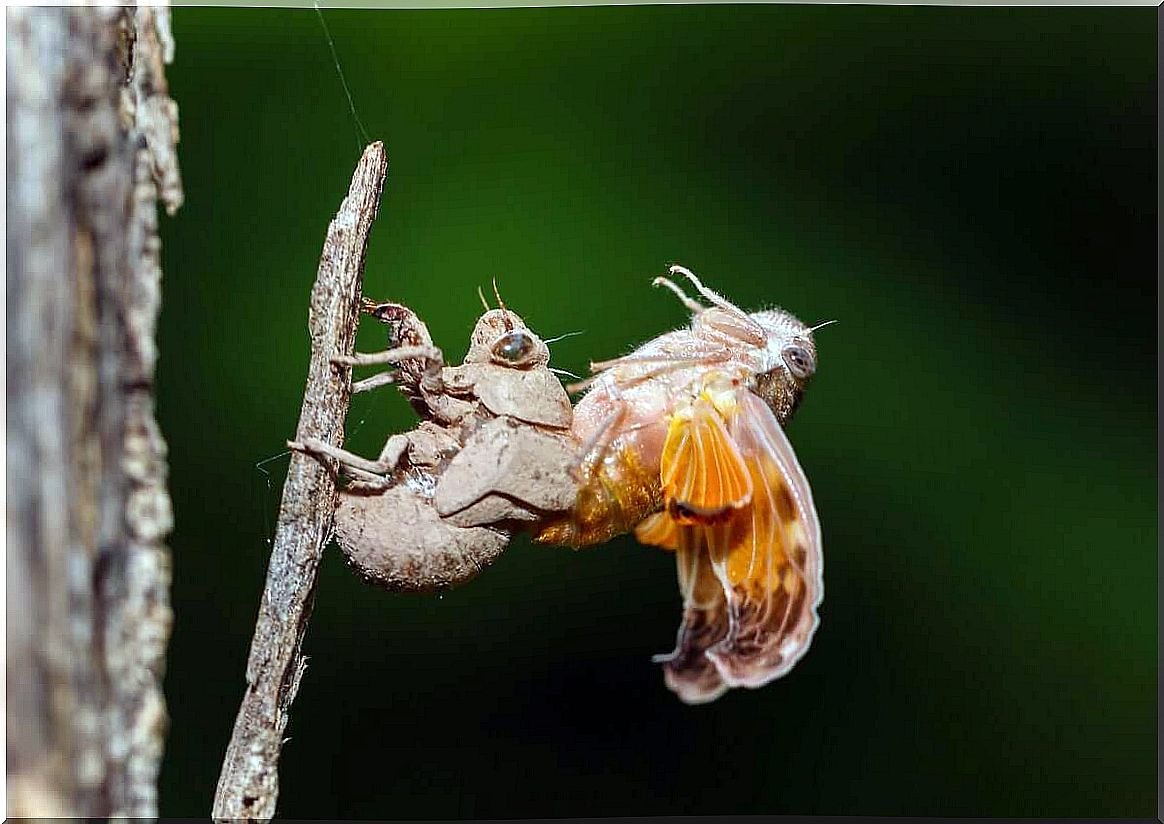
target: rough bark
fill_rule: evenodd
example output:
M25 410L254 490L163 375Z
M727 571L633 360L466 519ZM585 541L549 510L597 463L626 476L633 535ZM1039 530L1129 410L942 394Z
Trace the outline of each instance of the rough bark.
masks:
M161 293L156 207L159 196L171 214L183 199L175 152L178 110L168 96L163 67L174 52L165 9L131 8L9 8L6 17L7 198L7 563L8 816L155 816L157 777L167 719L160 684L170 624L168 552L163 542L173 522L166 487L165 445L154 418L155 325Z
M329 538L337 497L334 474L315 458L297 451L292 453L279 514L267 578L249 656L246 677L247 687L227 750L214 801L213 816L220 820L266 820L274 816L278 793L278 761L291 706L307 664L300 650L312 607L320 557ZM311 358L296 440L317 439L339 447L343 441L343 426L349 403L349 369L331 364L331 357L352 354L359 316L361 287L368 236L378 210L388 163L381 142L368 145L353 176L349 192L329 226L311 298L308 325L311 342Z

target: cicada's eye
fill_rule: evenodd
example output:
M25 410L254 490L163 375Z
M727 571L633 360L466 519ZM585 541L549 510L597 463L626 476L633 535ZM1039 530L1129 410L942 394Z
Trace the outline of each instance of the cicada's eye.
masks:
M514 329L502 334L491 346L491 356L493 360L501 365L522 368L532 363L537 354L537 346L533 337L525 329Z
M789 370L794 377L802 380L812 377L816 370L815 358L810 350L796 343L786 346L782 351L782 357Z

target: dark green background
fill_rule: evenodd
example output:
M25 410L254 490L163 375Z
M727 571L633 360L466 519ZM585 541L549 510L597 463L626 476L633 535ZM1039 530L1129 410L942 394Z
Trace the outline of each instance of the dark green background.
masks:
M329 550L305 647L310 659L282 760L281 814L294 817L413 818L752 813L1145 816L1155 813L1157 565L1155 319L1155 9L970 9L762 6L574 8L570 9L326 12L360 115L392 158L384 205L369 248L365 293L414 306L450 357L460 359L479 306L475 290L497 276L507 301L543 336L586 330L554 346L554 364L576 371L685 321L678 302L649 283L672 260L687 264L744 307L781 304L809 322L840 320L819 335L820 374L789 433L813 485L825 535L827 590L814 647L788 678L693 709L670 695L649 655L670 649L680 610L671 556L624 539L588 552L532 547L523 537L477 581L442 598L390 596L357 581ZM161 323L160 418L171 448L175 614L166 689L172 720L160 791L163 815L205 816L238 703L285 457L256 470L294 432L307 360L306 305L327 223L345 192L360 144L318 19L312 11L176 8L177 58L168 75L181 109L181 159L188 203L164 225L165 301ZM354 449L366 454L414 421L402 400L387 389L353 404ZM382 330L362 330L361 348L382 347Z

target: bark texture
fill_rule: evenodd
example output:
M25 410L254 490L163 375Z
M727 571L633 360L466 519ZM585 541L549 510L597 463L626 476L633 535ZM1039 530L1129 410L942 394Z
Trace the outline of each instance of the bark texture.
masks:
M174 53L166 9L129 8L11 8L6 11L7 222L7 635L8 816L156 816L156 782L167 721L160 682L171 621L169 601L170 559L163 541L173 524L166 482L165 446L154 416L153 387L161 274L156 209L159 198L172 214L183 200L176 155L177 108L169 97L163 69Z
M213 817L219 820L266 820L274 816L278 793L278 761L291 706L307 664L300 650L312 607L320 559L329 536L337 499L334 473L314 457L293 451L283 492L269 568L247 666L247 686L223 764L213 806ZM331 357L352 354L359 316L361 288L368 237L377 213L388 164L382 143L369 144L355 171L348 194L328 229L311 298L308 325L311 342L311 356L296 440L317 439L335 446L342 445L350 395L349 368L332 365Z

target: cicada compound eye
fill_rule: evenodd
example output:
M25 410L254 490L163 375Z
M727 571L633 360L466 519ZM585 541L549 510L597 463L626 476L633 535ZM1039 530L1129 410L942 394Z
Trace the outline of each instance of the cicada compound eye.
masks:
M491 346L491 358L500 365L522 368L532 364L538 353L538 348L534 338L525 329L513 329L501 335Z
M812 377L816 370L816 362L813 353L804 346L794 343L785 347L781 352L783 360L793 377L803 380Z

